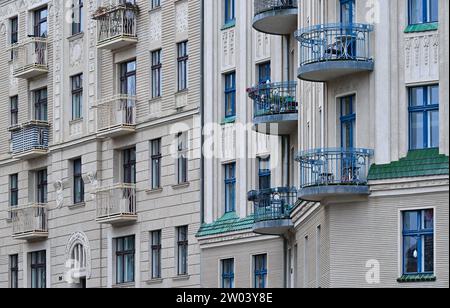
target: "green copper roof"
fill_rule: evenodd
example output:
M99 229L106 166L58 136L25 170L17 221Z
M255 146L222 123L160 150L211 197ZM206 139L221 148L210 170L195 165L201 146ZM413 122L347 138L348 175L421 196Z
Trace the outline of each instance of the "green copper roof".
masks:
M202 237L227 233L246 230L250 230L253 228L254 220L253 215L247 217L242 219L237 216L235 212L231 212L226 214L222 217L213 223L209 224L203 224L197 234L197 237Z
M439 26L440 25L436 22L434 23L428 23L412 25L407 26L407 27L404 32L407 33L420 32L433 31L438 30Z
M410 151L406 157L396 162L392 162L391 164L383 165L373 165L370 170L369 175L369 180L378 180L402 178L439 175L449 175L449 157L444 155L440 155L438 149L427 149L425 150L420 150Z

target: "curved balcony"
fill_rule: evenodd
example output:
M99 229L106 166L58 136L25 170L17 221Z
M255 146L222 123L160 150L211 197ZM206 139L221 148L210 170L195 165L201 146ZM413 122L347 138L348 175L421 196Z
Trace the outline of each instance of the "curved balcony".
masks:
M258 234L273 235L282 235L292 228L293 224L290 217L290 213L297 200L297 188L290 188L284 187L282 188L276 188L257 191L252 191L248 193L248 200L254 202L254 220L253 231Z
M357 199L361 197L369 195L368 178L368 174L371 164L371 159L374 151L366 149L317 149L315 150L307 151L300 154L297 159L300 164L300 185L299 198L303 200L317 202L328 200L338 199L342 201Z
M137 221L136 200L136 185L123 183L99 189L96 193L97 222L102 224L119 225L117 226L131 224Z
M136 4L125 2L122 0L114 0L111 2L107 0L107 5L99 6L93 15L92 18L97 21L97 47L101 49L114 50L136 44L138 42L137 31L137 16L139 12L139 8Z
M256 131L267 134L280 135L285 135L295 131L298 121L298 102L296 93L297 83L295 82L281 82L277 83L269 83L260 85L247 90L249 96L254 102L254 109L253 120Z
M367 71L373 71L374 67L374 62L371 56L371 34L374 26L365 24L325 24L323 25L318 25L297 31L296 36L300 43L300 66L298 70L298 78L309 81L322 82L333 80L346 75Z
M296 0L254 0L254 14L253 25L254 29L260 32L277 35L291 35L297 27L298 4Z

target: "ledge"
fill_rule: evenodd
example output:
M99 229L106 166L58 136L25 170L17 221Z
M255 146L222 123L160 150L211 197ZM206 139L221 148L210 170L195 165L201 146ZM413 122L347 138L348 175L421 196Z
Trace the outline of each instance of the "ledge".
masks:
M231 21L223 25L221 29L222 31L227 30L231 28L235 27L236 23L236 21L234 20L232 21Z
M172 281L186 281L190 279L190 275L179 275L181 276L174 277L173 276Z
M414 275L404 275L396 280L399 283L404 283L423 282L433 282L437 280L436 276L432 274L418 274Z
M146 194L157 194L163 192L163 188L158 188L156 189L150 189L146 190Z
M426 32L429 31L434 31L438 30L439 26L439 23L437 22L434 23L427 23L411 25L408 25L404 32L405 33Z
M163 283L164 279L162 278L156 278L154 279L153 279L146 281L146 284L149 285L159 284Z
M190 182L187 182L178 184L172 186L172 189L176 190L178 189L182 189L186 188L190 186Z

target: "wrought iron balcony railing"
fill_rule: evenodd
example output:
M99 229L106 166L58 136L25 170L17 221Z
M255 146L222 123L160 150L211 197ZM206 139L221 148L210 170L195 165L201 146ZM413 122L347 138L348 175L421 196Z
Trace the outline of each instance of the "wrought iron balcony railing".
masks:
M136 184L129 184L123 183L100 189L96 192L97 221L108 223L111 222L130 219L134 219L137 213L136 208Z
M16 78L30 78L48 72L48 39L44 37L29 37L29 38L16 44L11 47L13 60L13 73Z
M255 15L270 11L282 9L297 9L298 5L297 0L254 0L254 11Z
M16 157L20 157L30 155L32 156L42 154L46 154L49 148L49 123L41 121L33 121L16 126L10 128L12 143L12 155Z
M12 222L13 232L13 237L27 239L27 238L40 237L46 236L48 232L48 214L47 205L43 204L33 204L21 207L10 208L10 217Z
M97 109L97 128L99 134L107 134L115 130L128 129L133 130L136 124L136 97L134 96L124 95L120 94L105 99L98 102L96 107Z
M285 82L261 84L261 85L248 89L248 95L254 102L254 118L271 115L280 114L287 114L298 113L298 103L296 93L297 83L292 81L290 82Z
M275 188L257 191L253 191L249 192L248 197L249 201L254 201L254 215L255 223L269 221L290 219L290 212L297 200L297 188L292 188L283 187L281 188Z
M297 159L300 164L300 184L301 188L326 186L336 186L340 185L347 186L365 186L368 182L368 174L371 163L371 159L374 151L366 149L317 149L315 150L307 151L300 154Z
M366 24L345 24L339 23L337 24L325 24L317 25L297 31L296 36L300 43L300 66L316 62L347 60L356 61L372 61L370 39L370 34L373 30L373 26Z

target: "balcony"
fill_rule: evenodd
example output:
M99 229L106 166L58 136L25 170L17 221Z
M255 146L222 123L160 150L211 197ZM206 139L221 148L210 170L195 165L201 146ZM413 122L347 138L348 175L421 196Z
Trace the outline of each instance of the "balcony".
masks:
M133 184L118 184L113 186L100 189L96 192L96 197L97 215L96 222L103 224L108 224L118 226L135 223L137 221L136 202L136 186Z
M248 193L248 200L254 202L254 220L253 231L258 234L271 235L282 235L292 228L294 227L290 217L290 213L297 200L297 188L276 188L257 191L252 191Z
M31 37L24 41L16 44L11 47L13 59L13 76L16 78L27 79L36 77L40 75L48 73L48 42L47 38L35 37Z
M47 155L49 150L49 123L41 121L33 121L10 128L12 143L12 158L26 160L42 156Z
M298 103L296 94L297 82L281 82L279 83L269 83L260 85L247 90L249 97L254 101L254 109L253 120L256 131L267 134L280 135L287 135L296 130L298 119Z
M22 207L12 208L11 207L10 212L13 230L12 237L17 240L21 240L34 241L48 238L48 213L47 206L43 204L34 204Z
M374 151L365 149L317 149L301 153L297 159L300 164L300 185L299 198L307 201L320 202L328 200L352 201L369 195L368 174L371 164L371 159Z
M117 95L112 97L102 100L97 103L97 135L101 138L113 138L133 133L136 131L136 96L121 95Z
M137 31L137 16L139 12L139 8L136 4L127 2L123 0L115 0L111 1L108 1L108 5L98 7L92 18L97 21L97 46L99 49L114 50L136 44L138 42Z
M298 7L297 0L254 0L254 11L253 28L260 32L276 35L289 35L297 29L297 23Z
M300 43L300 66L298 72L298 78L308 81L320 82L324 82L332 80L355 73L373 71L374 67L374 62L371 56L371 34L374 26L365 24L323 24L297 31L296 36Z

